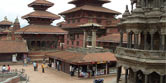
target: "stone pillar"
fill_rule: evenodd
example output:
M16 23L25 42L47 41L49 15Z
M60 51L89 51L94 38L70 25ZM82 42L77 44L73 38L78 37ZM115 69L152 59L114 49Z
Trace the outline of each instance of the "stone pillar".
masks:
M153 50L154 46L154 37L153 39L154 34L152 32L151 34L151 50Z
M136 83L137 79L137 72L132 72L134 73L133 82L134 83Z
M98 75L98 71L97 64L96 65L96 77Z
M144 33L144 50L147 50L147 33Z
M94 28L92 31L92 47L95 48L96 48L96 30Z
M127 47L130 48L132 47L130 46L131 44L130 45L131 41L131 34L129 32L127 38L128 39L127 43Z
M78 78L80 75L80 66L78 66Z
M108 63L106 63L106 76L108 73Z
M138 39L139 41L138 37L139 39L138 35L140 34L136 33L134 35L134 48L137 49L138 47Z
M120 47L122 47L123 41L123 32L120 32Z
M132 37L133 38L132 36L133 34L131 32L130 37L130 41L129 48L132 48L132 41L133 43L132 39L133 41Z
M117 70L117 82L115 83L119 83L120 77L121 77L122 67L118 67Z
M163 76L161 74L160 79L160 83L163 83Z
M145 74L145 82L143 83L148 83L148 76L149 75Z
M128 69L126 69L125 72L125 83L127 83L128 77Z
M87 48L86 47L87 35L87 31L85 30L84 29L84 33L83 44L83 48Z
M130 33L127 33L127 39L128 39L127 43L127 47L130 48Z
M162 35L161 38L161 50L165 50L165 35Z

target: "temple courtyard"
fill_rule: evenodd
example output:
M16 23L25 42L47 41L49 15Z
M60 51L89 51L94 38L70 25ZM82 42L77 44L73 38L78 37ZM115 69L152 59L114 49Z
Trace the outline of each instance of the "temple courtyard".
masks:
M19 69L17 70L25 69L25 73L29 76L29 81L30 79L29 83L93 83L93 80L96 78L85 79L81 79L76 77L72 77L68 74L66 74L62 72L57 71L57 70L46 67L45 69L45 73L42 73L41 67L40 66L42 65L39 65L38 71L34 71L33 68L33 66L31 65L29 65L25 67L21 65L17 65L15 66L11 66L11 69ZM104 76L98 77L95 79L104 78L104 83L115 83L116 79L116 75L112 75L108 76Z

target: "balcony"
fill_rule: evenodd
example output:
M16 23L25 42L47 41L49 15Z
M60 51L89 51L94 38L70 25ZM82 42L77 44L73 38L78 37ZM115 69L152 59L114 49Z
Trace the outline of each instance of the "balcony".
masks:
M137 49L127 48L121 47L117 47L116 52L116 57L119 59L125 59L137 61L141 62L154 63L166 63L166 51L154 50L143 50Z

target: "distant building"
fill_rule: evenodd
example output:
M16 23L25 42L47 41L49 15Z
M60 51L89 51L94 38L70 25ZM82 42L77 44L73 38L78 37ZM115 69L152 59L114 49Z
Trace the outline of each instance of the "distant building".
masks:
M19 36L21 35L18 35L14 34L15 31L19 29L20 29L20 25L19 20L20 19L16 18L14 23L13 23L9 21L8 20L6 16L3 21L0 22L0 40L21 40L23 39Z
M116 30L113 31L117 31L117 29L114 25L118 24L117 23L117 18L116 20L115 16L120 14L119 12L103 7L102 8L103 4L111 2L108 0L73 0L68 4L74 4L76 7L69 10L65 11L59 14L66 20L63 23L59 24L61 28L68 31L70 33L66 35L65 36L64 46L65 48L78 47L83 47L83 33L84 35L83 29L81 29L79 25L82 25L88 23L96 23L101 25L103 26L99 28L97 32L97 38L105 35L111 31L110 29L112 28ZM91 40L92 34L88 33L87 34L89 35L87 41ZM90 45L91 47L91 42L90 42L86 45Z
M124 78L125 83L166 83L166 39L165 41L166 35L166 0L130 0L133 2L131 3L132 9L134 4L136 4L136 8L131 12L128 10L128 6L126 6L126 10L123 16L121 23L119 24L121 36L120 43L120 47L117 47L116 52L116 56L118 60L118 64L117 83L118 83L121 76L122 67L124 67L125 71L125 80ZM127 34L127 46L122 46L123 38L123 34ZM134 42L133 46L132 42Z
M0 62L12 62L23 61L24 57L27 57L28 55L28 49L26 41L18 40L17 41L11 40L0 40Z

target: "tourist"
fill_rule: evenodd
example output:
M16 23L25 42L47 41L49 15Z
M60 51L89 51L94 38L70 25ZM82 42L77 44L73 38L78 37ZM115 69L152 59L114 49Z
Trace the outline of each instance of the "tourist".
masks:
M44 66L45 66L44 63L41 65L42 71L42 73L45 73Z
M73 73L73 68L74 67L70 66L70 75L73 76L74 76Z
M92 70L92 76L96 75L95 74L95 71L96 69L93 65Z
M10 68L11 69L9 65L8 66L7 71L10 72Z
M27 66L27 60L28 59L24 58L24 66Z
M44 57L43 60L43 64L47 63L46 62L46 57Z
M33 62L34 71L36 71L36 65L37 67L36 63L37 62Z
M2 73L6 72L6 65L3 65L2 68Z
M36 71L38 71L38 63L36 61Z
M31 61L31 60L28 56L27 61L28 65Z

